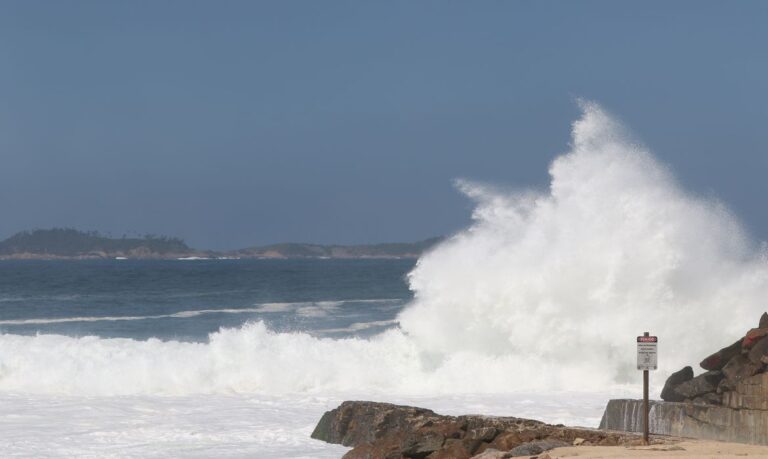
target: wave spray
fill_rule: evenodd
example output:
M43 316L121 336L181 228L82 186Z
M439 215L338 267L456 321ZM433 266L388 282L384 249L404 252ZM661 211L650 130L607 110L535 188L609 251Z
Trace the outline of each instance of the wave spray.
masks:
M755 324L768 303L768 268L764 249L753 242L721 202L689 195L677 183L672 174L645 149L631 140L622 126L594 103L582 103L583 116L573 124L571 151L554 160L550 168L551 184L547 193L509 193L462 181L459 187L477 202L473 225L421 259L409 278L417 299L400 317L401 326L423 351L448 356L467 351L512 360L510 378L536 381L537 386L567 387L580 381L596 387L638 380L634 359L635 336L647 330L659 335L664 374L696 362L719 345L731 344L745 328Z
M756 322L768 302L768 263L764 248L751 240L727 209L717 201L694 196L681 189L670 172L643 147L632 141L620 124L593 103L582 103L583 116L573 124L571 150L551 162L551 185L546 192L510 192L468 182L459 182L460 189L477 202L472 225L424 255L408 278L415 297L399 316L399 326L369 339L320 339L304 333L275 333L259 322L211 334L208 343L80 337L0 335L0 391L87 394L178 394L224 392L268 393L350 391L387 394L501 392L520 390L600 390L637 381L634 359L635 336L647 330L660 337L658 382L668 373L699 360L706 353L737 338L740 331Z

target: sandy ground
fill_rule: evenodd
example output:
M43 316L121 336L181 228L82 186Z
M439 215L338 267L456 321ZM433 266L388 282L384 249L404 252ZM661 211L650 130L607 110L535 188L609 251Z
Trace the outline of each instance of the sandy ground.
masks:
M573 457L590 458L651 458L655 459L678 458L740 458L744 457L759 458L768 458L768 446L749 445L734 443L692 440L683 440L678 443L643 446L618 447L598 446L581 446L558 448L547 452L552 459ZM544 454L539 457L546 457Z

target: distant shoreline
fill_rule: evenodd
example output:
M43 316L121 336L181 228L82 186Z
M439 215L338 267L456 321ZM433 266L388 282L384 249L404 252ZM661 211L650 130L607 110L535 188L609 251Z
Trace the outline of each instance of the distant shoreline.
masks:
M148 235L141 238L115 238L104 236L96 232L84 232L72 229L51 229L20 232L0 242L0 260L176 260L181 261L243 259L415 259L441 241L441 236L411 243L386 243L362 245L327 245L303 243L284 243L226 251L199 250L191 248L180 238Z
M240 256L236 257L224 256L195 256L191 257L187 255L177 256L166 255L134 257L88 255L68 256L62 256L39 254L20 253L11 255L0 255L0 261L92 261L99 260L130 261L220 261L247 260L416 260L420 255L386 256L341 256L337 257L305 256Z

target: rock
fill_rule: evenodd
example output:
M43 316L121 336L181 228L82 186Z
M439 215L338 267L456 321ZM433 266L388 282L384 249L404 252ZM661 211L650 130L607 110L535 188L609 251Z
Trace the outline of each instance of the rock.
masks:
M429 459L469 459L476 448L468 449L467 446L463 440L449 439L446 442L443 448L426 457Z
M517 455L532 455L555 447L569 445L577 438L585 439L584 444L624 444L636 435L625 435L580 428L571 428L560 425L555 426L532 420L510 417L472 416L443 416L426 409L371 402L344 402L339 407L324 414L312 435L313 438L355 447L344 455L344 459L466 459L473 457L512 457L512 450Z
M716 391L718 385L723 378L723 372L715 370L717 371L708 371L685 382L680 384L674 388L674 392L684 399L693 399L707 393L714 392ZM671 401L679 401L677 400L668 400Z
M615 436L608 436L598 442L599 447L600 446L617 446L619 443L618 438Z
M682 401L684 398L674 391L677 386L693 378L693 369L689 366L687 366L682 369L671 374L665 383L665 384L661 393L661 398L666 401Z
M757 341L754 345L750 350L747 356L749 360L753 363L758 364L764 363L763 361L766 356L768 356L768 336L764 336L764 337Z
M506 432L498 435L491 444L493 448L504 451L508 451L524 443L535 440L536 435L531 432Z
M412 430L431 421L440 420L441 417L430 410L419 408L372 402L347 402L342 403L338 408L325 413L311 435L312 438L348 446L355 446L373 441L392 432L403 432Z
M470 439L474 439L489 442L495 438L498 433L497 429L493 427L484 427L480 428L472 429L467 432L467 437Z
M344 455L341 459L402 459L403 456L397 443L383 442L380 440L374 443L367 443L356 447Z
M723 368L722 371L726 378L734 382L736 382L753 375L759 372L762 368L764 364L756 364L750 361L746 356L739 354L731 359Z
M749 349L759 340L763 337L768 335L768 328L755 328L750 330L742 340L742 349Z
M528 456L537 455L541 453L558 447L571 446L567 443L559 440L535 440L537 441L528 442L516 447L509 451L509 457Z
M581 438L577 438L572 442L573 446L578 446L582 445L585 441L585 439Z
M466 430L470 430L485 427L494 427L500 431L512 430L534 429L548 425L540 421L521 418L509 417L481 416L477 415L466 415L457 417L457 420L466 424Z
M490 448L479 454L471 457L474 459L505 459L511 457L508 452L501 451L494 449Z
M697 397L692 400L692 403L696 404L711 405L720 405L722 402L721 396L714 392L710 392Z
M758 328L765 329L763 328L768 328L768 312L764 312L760 318Z
M437 432L431 431L425 433L421 433L417 431L417 432L408 436L401 448L402 455L409 458L422 458L442 448L446 438L441 434Z
M706 370L719 370L723 368L728 361L741 352L742 341L741 339L729 346L721 349L720 350L704 359L700 364L701 367Z
M732 381L726 378L721 381L718 385L716 392L718 394L722 394L729 391L733 391L735 389L736 383L735 381Z

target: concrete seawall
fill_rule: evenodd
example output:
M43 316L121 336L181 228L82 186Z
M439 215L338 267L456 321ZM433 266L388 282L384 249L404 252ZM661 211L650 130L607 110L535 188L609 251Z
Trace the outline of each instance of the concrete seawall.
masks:
M721 406L651 401L650 406L649 431L654 434L768 445L768 411L752 409L740 409ZM642 410L643 400L618 399L609 401L600 424L601 429L635 432L641 432L643 424Z

